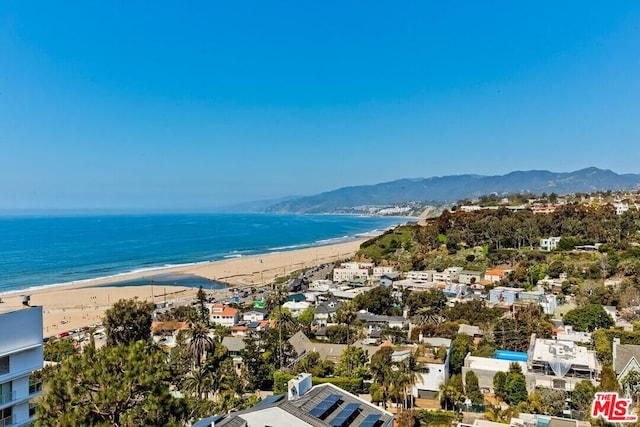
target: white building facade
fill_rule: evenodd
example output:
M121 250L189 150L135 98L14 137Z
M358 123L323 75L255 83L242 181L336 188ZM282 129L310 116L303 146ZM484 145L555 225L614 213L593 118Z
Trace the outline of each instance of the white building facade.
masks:
M30 384L30 373L43 368L43 360L42 307L26 307L21 309L9 310L0 310L0 324L2 328L0 335L0 426L18 426L29 425L35 418L35 408L30 405L30 400L41 395L41 389L40 384Z

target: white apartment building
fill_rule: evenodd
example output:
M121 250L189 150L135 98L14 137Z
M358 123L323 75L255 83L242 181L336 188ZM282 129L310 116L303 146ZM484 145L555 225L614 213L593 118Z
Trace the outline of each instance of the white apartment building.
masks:
M359 277L369 281L370 271L374 268L374 263L351 262L346 262L341 264L339 268L335 268L333 272L333 282L347 282Z
M431 282L433 279L434 273L438 272L434 270L426 270L424 271L410 271L406 273L406 279L411 280L418 280Z
M438 282L457 282L459 279L459 274L463 271L463 267L450 267L441 272L437 272L433 274L433 281Z
M377 266L373 268L373 272L372 276L379 279L382 276L386 274L393 274L397 271L393 268L395 267L387 266Z
M40 384L30 384L30 373L43 368L43 360L42 307L26 307L18 309L4 309L0 307L0 324L2 329L0 333L0 426L21 426L28 425L35 420L35 408L30 405L30 400L42 394Z

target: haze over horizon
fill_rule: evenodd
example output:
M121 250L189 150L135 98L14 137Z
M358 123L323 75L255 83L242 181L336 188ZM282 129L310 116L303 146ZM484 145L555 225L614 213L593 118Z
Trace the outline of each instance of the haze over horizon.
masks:
M605 5L588 2L539 2L529 5L492 2L459 5L436 2L412 3L390 8L384 2L300 4L249 2L227 4L154 2L101 3L95 2L48 3L7 0L0 5L0 209L123 209L127 210L200 209L292 195L310 195L347 186L372 184L406 178L467 174L500 175L517 170L573 171L592 166L620 173L638 173L640 122L640 54L640 3L628 0Z

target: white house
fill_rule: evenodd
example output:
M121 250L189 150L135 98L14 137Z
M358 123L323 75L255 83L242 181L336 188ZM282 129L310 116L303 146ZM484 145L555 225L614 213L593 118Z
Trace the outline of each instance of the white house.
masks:
M252 308L242 314L242 320L249 322L258 322L266 319L268 315L268 311L265 309L256 308Z
M333 282L347 282L352 280L356 278L363 278L368 281L370 274L371 270L375 265L372 263L347 262L340 264L340 267L334 268L333 275Z
M211 322L227 327L231 327L235 325L239 322L240 316L240 310L221 304L213 304L209 306L210 314L210 318Z
M41 387L40 383L32 384L30 380L31 373L43 367L42 307L27 307L20 309L0 309L0 324L2 329L0 333L0 426L29 425L35 420L35 409L30 404L30 400L41 395Z
M295 317L299 316L302 312L311 306L311 303L310 303L306 301L287 301L281 306L284 308L288 309L291 313L292 316Z
M629 206L627 204L623 203L614 203L614 207L617 215L621 215L625 212L629 210Z
M557 246L561 239L561 237L556 236L554 237L544 238L539 241L540 250L545 251L549 251L554 250L558 247Z
M440 385L444 384L449 378L449 367L450 349L452 340L443 338L421 338L420 342L424 347L424 353L416 355L416 362L418 366L418 372L420 376L420 380L413 386L412 393L414 397L424 397L428 398L433 397L433 393L439 391ZM441 354L439 354L444 351L444 360Z

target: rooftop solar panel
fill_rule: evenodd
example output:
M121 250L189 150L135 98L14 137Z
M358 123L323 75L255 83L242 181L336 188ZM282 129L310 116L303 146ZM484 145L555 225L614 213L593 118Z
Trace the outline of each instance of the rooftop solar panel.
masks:
M360 427L374 427L378 421L381 417L381 415L377 414L369 414L363 421L359 426Z
M335 427L343 427L349 424L349 421L351 421L353 416L357 416L360 405L359 403L348 403L344 408L336 417L332 422L331 425Z
M341 396L337 394L331 394L322 401L314 408L310 411L310 415L322 419L327 415L336 403L340 401Z

